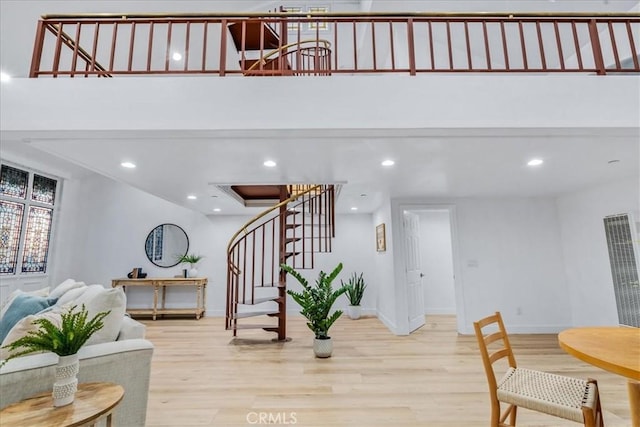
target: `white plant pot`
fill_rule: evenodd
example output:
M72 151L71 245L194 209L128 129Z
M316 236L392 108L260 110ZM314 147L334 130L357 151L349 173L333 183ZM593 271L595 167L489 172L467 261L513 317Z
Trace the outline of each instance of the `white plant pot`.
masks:
M333 346L331 338L323 339L314 338L314 353L316 357L321 358L326 358L331 357L333 348Z
M198 269L195 267L191 267L189 271L188 272L188 277L190 278L194 278L198 277Z
M65 356L59 356L59 359L55 369L55 381L53 385L53 390L52 394L54 407L64 406L73 403L77 389L77 375L79 368L79 358L77 352L76 354Z
M351 319L355 320L360 318L361 314L361 306L357 305L358 306L349 305L347 308L347 313L350 319Z

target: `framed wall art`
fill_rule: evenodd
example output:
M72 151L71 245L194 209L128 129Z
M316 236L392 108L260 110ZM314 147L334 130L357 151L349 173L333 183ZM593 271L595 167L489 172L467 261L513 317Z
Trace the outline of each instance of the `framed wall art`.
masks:
M376 249L378 252L382 252L386 251L386 245L385 224L383 223L377 226L376 227Z

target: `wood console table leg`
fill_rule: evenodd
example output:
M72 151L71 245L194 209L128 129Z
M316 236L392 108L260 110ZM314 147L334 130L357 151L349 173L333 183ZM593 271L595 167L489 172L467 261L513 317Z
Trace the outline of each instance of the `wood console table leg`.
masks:
M158 295L159 287L156 283L156 285L154 285L154 294L153 309L152 318L155 322L157 314Z
M196 313L196 320L199 320L201 315L202 301L202 294L201 296L202 291L202 287L201 285L197 285L196 294L197 294Z
M628 384L628 392L631 415L631 423L632 427L640 427L640 382L629 379Z

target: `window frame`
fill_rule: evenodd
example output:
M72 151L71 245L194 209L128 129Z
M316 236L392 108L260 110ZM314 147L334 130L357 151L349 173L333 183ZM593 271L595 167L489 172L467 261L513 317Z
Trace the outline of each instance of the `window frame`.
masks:
M24 199L5 195L0 192L0 200L10 202L23 204L24 208L19 234L16 267L14 273L0 273L0 278L7 280L19 278L24 278L45 277L49 275L53 266L52 257L53 248L56 241L56 227L58 220L60 203L62 195L63 179L53 174L45 172L39 169L8 161L2 160L0 166L5 166L17 169L26 172L28 176L27 183L27 191ZM51 219L44 271L40 272L22 272L26 237L30 208L32 207L44 208L52 210ZM32 199L35 174L56 181L54 200L52 204L49 204Z

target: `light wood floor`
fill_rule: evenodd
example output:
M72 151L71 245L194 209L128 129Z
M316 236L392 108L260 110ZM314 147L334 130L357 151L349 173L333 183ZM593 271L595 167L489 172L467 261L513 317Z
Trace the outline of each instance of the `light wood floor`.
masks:
M333 326L334 354L330 359L314 359L312 348L312 335L301 317L290 317L288 325L289 343L274 343L270 341L275 334L251 330L239 332L239 337L234 340L230 331L224 331L222 318L184 319L165 319L144 322L147 326L147 338L155 344L152 368L147 420L147 426L225 426L275 425L376 427L454 426L459 427L488 426L489 406L486 380L474 336L459 336L455 330L455 318L451 316L428 316L426 326L409 336L396 337L376 318L364 318L354 321L344 316ZM513 335L511 339L519 366L598 380L607 427L629 427L630 422L625 379L583 363L564 353L558 346L556 335ZM525 410L519 410L519 425L533 427L578 426L576 423Z

